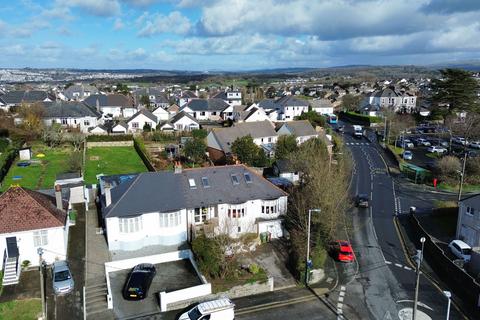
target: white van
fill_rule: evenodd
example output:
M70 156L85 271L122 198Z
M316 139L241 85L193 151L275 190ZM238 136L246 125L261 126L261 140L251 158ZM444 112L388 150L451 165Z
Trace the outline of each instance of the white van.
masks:
M471 255L472 249L469 245L464 242L460 240L452 240L448 246L451 252L457 257L465 262L469 262L471 258Z
M230 299L226 298L221 299L204 302L199 304L187 312L183 313L178 320L234 320L234 303Z

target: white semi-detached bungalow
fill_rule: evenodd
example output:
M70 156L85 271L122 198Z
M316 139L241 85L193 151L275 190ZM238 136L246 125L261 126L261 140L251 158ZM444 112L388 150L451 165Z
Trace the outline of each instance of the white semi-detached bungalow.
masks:
M151 129L155 129L158 122L158 120L156 116L146 109L142 109L135 114L128 120L127 119L128 131L131 132L139 132L143 131L144 126L147 124L149 125Z
M102 213L105 223L108 244L110 251L127 251L136 250L149 246L163 247L165 251L174 250L193 238L198 231L207 224L215 234L228 234L234 238L246 233L269 233L272 238L283 237L282 216L287 211L287 194L262 177L243 165L228 166L201 168L182 170L177 167L175 172L169 171L153 172L127 176L105 176L100 178Z
M101 115L95 109L91 108L82 102L78 102L74 101L70 102L64 101L57 101L53 102L44 102L43 105L45 109L45 113L43 116L43 120L46 125L50 126L55 123L59 124L63 127L73 128L77 128L84 133L88 133L89 129L97 126Z

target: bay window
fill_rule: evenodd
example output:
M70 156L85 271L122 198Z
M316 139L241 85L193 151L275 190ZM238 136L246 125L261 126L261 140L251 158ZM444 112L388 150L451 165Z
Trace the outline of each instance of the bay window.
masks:
M139 217L129 218L119 218L119 229L120 233L134 233L142 230L143 228L142 218L140 215Z
M175 227L181 224L182 220L181 213L179 210L178 212L166 213L160 214L159 217L159 226L162 228L166 228Z

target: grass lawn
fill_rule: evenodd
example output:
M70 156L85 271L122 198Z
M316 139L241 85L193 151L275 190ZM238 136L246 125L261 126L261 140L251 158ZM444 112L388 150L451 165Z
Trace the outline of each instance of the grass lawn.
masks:
M441 183L438 185L438 189L446 191L454 192L458 192L459 190L459 185L451 185L443 183ZM475 192L480 192L480 185L476 185L464 184L462 190L462 194L466 193Z
M69 146L54 148L50 148L44 145L40 142L36 142L31 145L32 149L32 163L27 167L18 167L19 158L12 165L7 175L4 180L2 190L8 189L13 183L31 189L40 189L53 188L57 174L68 172L68 160L72 148ZM40 154L44 154L46 157L36 157Z
M42 310L41 301L40 299L28 299L24 300L17 300L0 303L0 319L5 320L28 320L37 319L39 315L41 315Z
M102 173L106 175L118 174L137 173L148 171L133 146L131 147L95 147L87 149L86 157L85 180L86 184L93 184L97 182L96 175Z

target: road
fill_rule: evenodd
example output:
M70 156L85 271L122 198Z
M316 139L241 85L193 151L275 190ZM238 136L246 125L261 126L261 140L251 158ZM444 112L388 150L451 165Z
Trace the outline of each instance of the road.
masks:
M405 187L399 188L392 177L388 174L387 167L377 143L371 143L367 139L357 140L352 137L351 130L347 130L344 135L346 144L351 151L354 162L354 171L352 183L352 194L369 194L371 200L369 209L353 209L351 217L351 227L349 231L352 236L351 241L357 256L359 267L358 272L340 272L341 280L346 288L346 304L358 310L362 319L410 319L413 302L415 283L415 273L404 252L394 220L394 214L400 214L408 209L410 205L431 206L433 201L437 196L424 196ZM445 317L447 301L439 289L429 282L425 277L421 276L419 294L419 319L440 319ZM457 310L452 310L450 319L463 319Z

